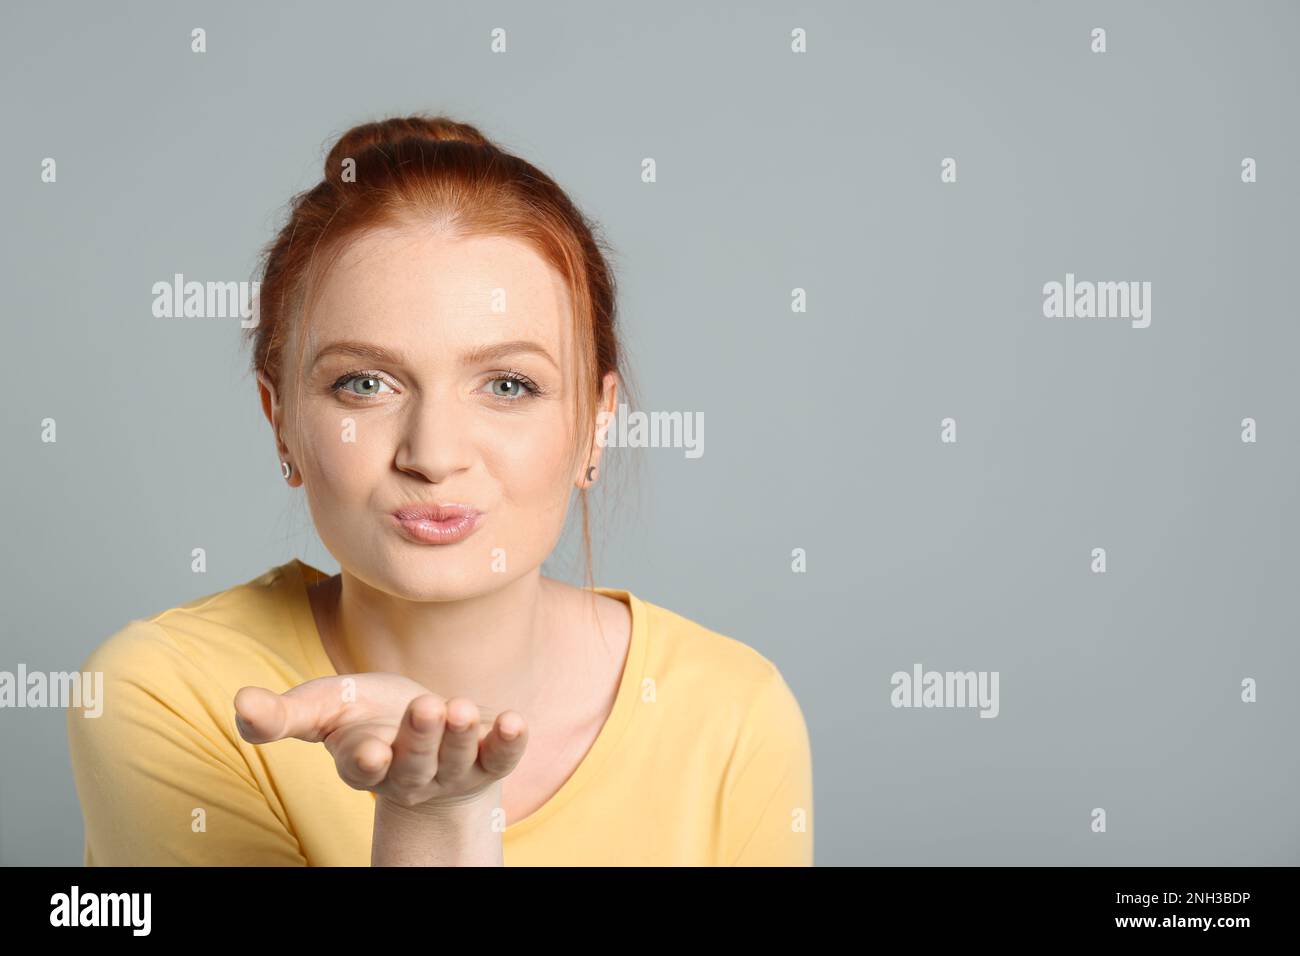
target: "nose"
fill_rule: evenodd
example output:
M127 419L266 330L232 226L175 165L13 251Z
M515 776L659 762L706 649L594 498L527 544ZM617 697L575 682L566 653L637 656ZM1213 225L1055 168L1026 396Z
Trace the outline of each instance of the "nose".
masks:
M403 419L395 459L396 467L403 471L419 475L434 483L444 482L450 476L469 467L472 460L472 410L454 396L446 394L430 395L408 405L408 413Z

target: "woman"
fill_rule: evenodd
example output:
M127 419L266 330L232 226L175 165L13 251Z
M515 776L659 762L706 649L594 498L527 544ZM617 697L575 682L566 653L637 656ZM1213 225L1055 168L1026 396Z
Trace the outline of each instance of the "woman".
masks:
M85 819L87 865L811 865L813 856L811 754L801 709L777 668L753 649L620 589L570 586L539 573L562 533L573 488L581 498L590 582L587 489L598 479L605 417L614 413L622 385L613 278L588 223L552 179L466 125L441 117L414 116L358 126L333 145L321 184L296 198L289 221L265 252L259 320L251 334L259 391L288 486L304 490L317 531L342 570L334 577L295 559L235 587L128 624L95 650L82 668L106 674L102 717L68 717L73 768Z

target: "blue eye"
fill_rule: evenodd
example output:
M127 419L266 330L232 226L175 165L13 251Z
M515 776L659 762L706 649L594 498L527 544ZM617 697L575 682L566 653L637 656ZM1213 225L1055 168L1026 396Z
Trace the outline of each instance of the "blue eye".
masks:
M504 382L511 389L504 392L493 389L493 396L509 403L517 402L526 395L538 395L542 393L543 389L522 373L513 370L499 376L488 383L491 387Z
M547 391L521 372L511 370L500 374L486 384L493 387L492 395L506 404L515 403L526 397L544 395ZM394 390L378 372L354 369L339 377L330 387L332 393L347 392L357 397L367 398L382 395L386 387L390 393ZM501 383L505 383L503 389L494 388Z
M361 371L349 372L337 379L331 387L331 391L336 392L343 390L347 390L360 397L369 397L382 393L378 390L387 384L376 373ZM359 390L347 387L354 382L362 383L366 390Z

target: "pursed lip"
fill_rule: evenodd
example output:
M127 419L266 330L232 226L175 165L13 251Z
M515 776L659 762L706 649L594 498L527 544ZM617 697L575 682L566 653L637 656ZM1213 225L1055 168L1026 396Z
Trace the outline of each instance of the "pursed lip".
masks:
M483 513L470 506L457 503L431 503L416 505L403 506L391 513L394 526L403 537L415 543L433 545L450 544L463 539L475 531L480 523Z
M477 517L482 513L471 506L458 503L426 503L400 507L391 513L400 521L431 521L440 522L472 516Z

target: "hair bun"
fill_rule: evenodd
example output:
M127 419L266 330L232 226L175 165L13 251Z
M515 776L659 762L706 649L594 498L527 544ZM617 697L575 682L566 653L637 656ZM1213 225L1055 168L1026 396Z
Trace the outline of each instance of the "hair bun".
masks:
M494 144L472 125L456 121L448 117L414 114L409 116L393 118L358 125L344 133L330 150L325 163L325 178L331 179L337 176L343 159L356 156L367 147L399 143L405 140L416 139L449 142L463 142L482 147L495 148Z

